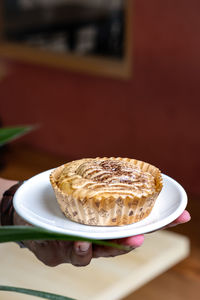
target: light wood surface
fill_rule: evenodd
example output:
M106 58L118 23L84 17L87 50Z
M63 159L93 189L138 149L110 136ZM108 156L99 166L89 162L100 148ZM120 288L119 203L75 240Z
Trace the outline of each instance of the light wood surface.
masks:
M54 268L47 267L37 260L32 253L26 249L21 249L13 243L3 244L0 245L0 257L2 258L0 272L0 284L29 288L52 292L82 300L87 300L91 299L96 300L115 300L120 299L165 271L189 255L189 240L183 236L165 231L147 235L144 246L128 254L113 258L99 259L93 260L89 266L82 268L78 268L67 264L58 266ZM12 294L8 292L0 292L0 299L11 300L35 299L34 297L20 294Z

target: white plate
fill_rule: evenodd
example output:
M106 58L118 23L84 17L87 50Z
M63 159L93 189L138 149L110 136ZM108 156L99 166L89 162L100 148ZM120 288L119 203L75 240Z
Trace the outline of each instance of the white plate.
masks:
M162 175L164 184L163 188L150 215L142 221L130 225L106 227L93 226L89 226L73 222L66 218L61 211L57 202L49 180L49 175L52 170L47 171L39 174L26 181L16 192L14 198L14 205L15 209L20 216L33 225L58 233L64 233L69 235L78 236L95 239L113 239L126 237L145 233L157 230L170 223L178 217L184 210L187 204L187 195L181 185L171 178L165 175Z

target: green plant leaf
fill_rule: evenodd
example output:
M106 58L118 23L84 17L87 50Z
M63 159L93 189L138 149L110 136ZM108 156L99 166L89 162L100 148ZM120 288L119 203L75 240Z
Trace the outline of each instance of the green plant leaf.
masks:
M27 240L57 240L78 241L87 241L98 245L117 248L118 249L127 251L131 248L128 246L106 241L91 239L63 234L57 233L39 228L40 227L24 226L3 226L1 227L0 228L0 243L7 242L11 242Z
M27 289L21 288L8 286L0 285L0 291L5 291L21 293L30 295L35 296L46 299L55 300L76 300L68 297L46 292L29 289Z
M35 128L34 126L19 126L17 127L10 127L0 128L0 146L1 146L9 142L14 140L23 135L29 132Z

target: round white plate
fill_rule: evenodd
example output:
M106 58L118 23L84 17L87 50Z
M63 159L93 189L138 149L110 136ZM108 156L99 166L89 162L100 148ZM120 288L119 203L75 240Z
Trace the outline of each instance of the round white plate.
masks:
M183 212L187 204L187 195L181 185L171 178L162 174L164 186L151 213L148 217L141 221L130 225L101 227L97 226L88 226L71 221L64 216L59 207L49 180L49 175L52 170L48 170L33 177L25 182L16 192L14 198L14 208L20 216L33 225L58 233L62 233L74 236L78 236L95 239L113 239L126 237L146 233L160 229L173 221Z

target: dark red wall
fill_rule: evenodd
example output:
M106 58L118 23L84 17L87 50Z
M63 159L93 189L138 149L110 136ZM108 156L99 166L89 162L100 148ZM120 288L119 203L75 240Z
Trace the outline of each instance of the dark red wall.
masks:
M195 193L200 193L200 177L199 173L200 165L200 65L200 2L196 0L173 0L169 1L151 0L135 0L133 28L134 44L134 52L133 75L131 79L126 81L86 75L27 64L11 63L10 75L0 83L0 115L6 125L25 124L41 124L40 129L25 138L26 142L38 147L58 154L65 155L67 159L92 156L126 156L141 159L152 163L160 167L162 171L179 180L188 191Z

